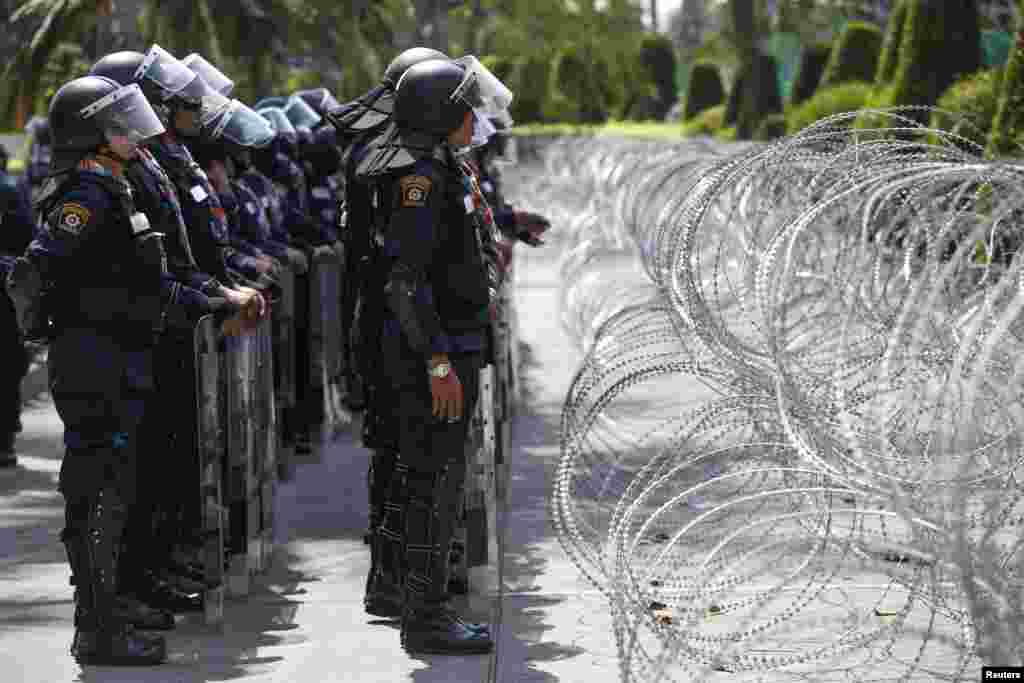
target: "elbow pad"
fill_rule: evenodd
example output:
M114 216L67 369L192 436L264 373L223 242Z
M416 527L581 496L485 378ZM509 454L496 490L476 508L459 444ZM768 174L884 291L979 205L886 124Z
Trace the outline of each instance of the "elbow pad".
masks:
M419 296L421 289L426 287L421 274L402 264L397 264L391 272L386 291L389 305L409 343L411 348L425 357L429 357L432 351L432 342L441 336L442 332L439 317L431 304L425 301Z

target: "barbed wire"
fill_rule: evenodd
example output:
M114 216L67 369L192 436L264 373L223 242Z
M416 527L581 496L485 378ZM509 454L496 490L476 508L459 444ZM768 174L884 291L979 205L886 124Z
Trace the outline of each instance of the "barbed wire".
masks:
M561 423L561 455L550 508L562 545L579 569L606 597L614 620L621 681L702 681L717 670L753 680L977 680L980 666L1024 664L1024 606L1021 595L1024 437L1024 273L1018 247L1024 239L1024 167L986 160L969 139L920 126L922 107L876 111L872 129L856 129L853 115L834 116L777 143L744 147L599 138L556 142L545 151L543 172L520 173L517 200L550 215L562 249L560 303L563 326L584 357L566 396Z

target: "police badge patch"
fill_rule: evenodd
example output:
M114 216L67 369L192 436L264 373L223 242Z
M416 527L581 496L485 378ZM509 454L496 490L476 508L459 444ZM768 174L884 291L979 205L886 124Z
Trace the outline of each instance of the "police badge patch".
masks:
M80 204L76 203L65 203L57 211L59 216L56 222L58 228L74 235L79 235L83 227L88 224L91 217L91 211Z
M425 207L432 185L432 181L427 177L416 175L402 177L399 181L401 196L401 207Z

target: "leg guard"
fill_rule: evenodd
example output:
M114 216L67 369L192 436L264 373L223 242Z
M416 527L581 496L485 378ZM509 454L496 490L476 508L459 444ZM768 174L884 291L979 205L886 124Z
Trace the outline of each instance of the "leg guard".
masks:
M447 557L453 525L449 519L450 508L443 504L442 497L446 487L447 469L436 472L409 471L407 475L407 493L404 564L406 569L404 578L405 598L408 605L416 607L442 603L445 599L448 565Z
M68 524L61 536L66 548L72 572L72 581L76 587L76 625L79 629L109 633L118 631L123 626L114 619L117 588L117 555L124 523L124 510L116 489L107 488L99 491L94 498L69 502L67 509Z
M371 545L371 563L364 602L367 612L376 616L389 617L401 616L403 572L407 498L407 468L396 458L391 474L387 493L382 496L380 521L374 529Z

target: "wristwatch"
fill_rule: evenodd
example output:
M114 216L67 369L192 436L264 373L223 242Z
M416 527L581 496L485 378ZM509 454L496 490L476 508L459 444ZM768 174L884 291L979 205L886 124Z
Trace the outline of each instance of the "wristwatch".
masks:
M444 379L448 377L451 371L451 366L449 362L443 361L429 369L429 376Z

